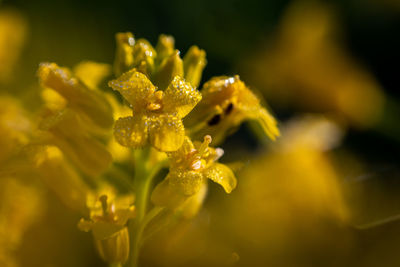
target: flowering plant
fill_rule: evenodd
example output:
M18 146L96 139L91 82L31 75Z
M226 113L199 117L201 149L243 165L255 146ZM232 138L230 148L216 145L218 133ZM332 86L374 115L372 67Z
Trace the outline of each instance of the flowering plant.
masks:
M182 59L178 50L174 49L174 40L172 36L161 35L155 48L145 39L135 39L131 33L118 33L116 37L117 45L113 74L110 65L92 62L82 62L71 71L54 63L41 63L38 72L44 105L37 118L22 118L29 122L30 130L14 128L12 123L7 125L4 138L9 140L17 156L4 155L1 160L11 166L25 166L14 173L18 176L27 171L33 172L58 195L66 206L81 213L83 217L77 225L84 232L92 232L96 248L101 258L113 266L137 266L140 248L147 237L158 230L149 224L168 225L194 217L201 207L207 192L207 179L211 180L221 185L227 194L236 188L237 183L234 173L227 165L216 162L225 152L220 148L209 147L213 139L220 144L228 134L244 120L251 119L258 121L267 135L274 140L279 134L275 119L260 103L259 99L237 76L213 78L198 91L203 69L206 65L205 52L194 45ZM10 113L9 121L22 119ZM38 120L36 128L32 126Z

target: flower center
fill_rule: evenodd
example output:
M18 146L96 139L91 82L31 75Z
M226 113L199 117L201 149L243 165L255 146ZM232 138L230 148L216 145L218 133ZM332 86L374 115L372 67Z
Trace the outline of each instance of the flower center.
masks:
M148 100L148 102L146 106L146 109L150 111L157 111L162 109L163 103L163 91L156 91Z
M206 135L203 142L199 148L198 150L195 150L188 154L188 159L190 163L189 165L191 170L196 171L200 170L204 167L206 162L205 162L204 158L208 155L209 151L208 152L208 147L212 140L211 136L210 135Z

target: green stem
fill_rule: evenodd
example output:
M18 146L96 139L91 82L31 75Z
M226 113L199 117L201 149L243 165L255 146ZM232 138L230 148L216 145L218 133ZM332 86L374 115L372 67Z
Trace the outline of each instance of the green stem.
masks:
M138 181L137 194L136 206L137 210L137 221L140 222L142 221L145 215L147 210L147 206L152 185L154 179L162 168L163 164L161 161L160 163L153 167L151 171L146 175L141 178L138 177L140 181Z
M153 167L150 171L146 167L146 163L148 160L149 151L142 151L136 152L135 150L135 179L136 199L135 204L137 212L137 216L135 220L132 221L129 227L130 228L132 244L131 254L131 266L136 267L138 264L138 260L141 242L142 242L141 238L143 230L147 224L156 214L154 214L154 209L146 215L149 197L151 191L152 185L154 179L162 168L165 162L160 162Z
M136 232L136 237L133 246L132 263L132 267L137 267L138 265L138 260L139 256L140 248L142 244L142 239L143 233L145 229L149 222L157 216L163 209L164 208L158 207L154 207L144 218L142 222L140 224Z

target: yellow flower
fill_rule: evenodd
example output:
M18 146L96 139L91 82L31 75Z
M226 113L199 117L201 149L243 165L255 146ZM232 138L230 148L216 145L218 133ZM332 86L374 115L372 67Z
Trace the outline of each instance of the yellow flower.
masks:
M137 148L142 147L149 142L157 149L163 151L175 151L182 145L184 138L184 127L181 119L186 116L201 99L201 94L189 84L178 76L174 78L165 91L158 90L145 75L133 69L115 80L110 81L109 86L121 93L131 106L133 112L133 116L120 118L116 123L114 127L114 134L118 142L124 146Z
M0 132L1 136L0 141L0 162L4 161L21 148L29 142L32 130L32 124L30 120L25 111L17 100L10 97L2 96L0 98Z
M178 214L184 218L186 219L190 219L194 217L199 211L202 206L205 199L207 195L208 190L208 186L207 183L203 183L198 192L191 196L187 198L187 200L177 207L176 212Z
M73 68L73 72L76 77L81 81L90 89L97 89L98 87L105 78L111 74L111 65L107 64L90 61L82 61Z
M14 249L18 248L23 241L23 236L30 226L37 222L43 213L44 201L42 193L32 182L27 179L23 179L17 176L1 176L0 179L0 254L3 249L12 251Z
M338 249L347 251L353 242L351 233L342 230L350 228L349 224L354 218L354 203L349 202L349 188L341 174L335 161L337 154L328 151L340 143L341 129L334 123L320 116L307 116L292 120L282 128L282 136L267 153L261 155L241 171L241 183L234 197L230 200L231 204L226 213L220 218L229 222L230 231L238 233L238 239L254 244L262 251L275 251L267 257L272 261L280 261L289 255L293 255L298 252L301 245L307 251L314 249L316 245L326 244L330 242L344 244ZM291 261L285 261L285 266L297 266L299 262ZM299 240L308 241L299 243Z
M185 142L179 150L169 153L170 161L170 170L167 176L154 190L152 196L152 200L156 205L174 208L178 207L190 197L200 192L208 178L221 185L228 194L236 187L236 179L233 173L226 165L215 162L223 155L223 150L219 148L214 149L208 146L211 142L211 136L205 136L203 143L197 142L192 143L188 137L185 138ZM205 191L200 195L198 199L204 199ZM192 206L189 208L199 209Z
M106 100L110 105L113 112L114 121L121 117L126 116L131 114L131 110L128 106L124 105L117 99L116 95L111 92L101 92L99 88L111 73L111 67L109 64L101 63L90 61L82 61L73 68L74 75L90 89L100 92ZM112 136L107 135L108 139L107 148L111 154L114 161L121 162L128 160L131 154L129 148L121 146ZM54 103L57 99L53 97L52 102L48 101L46 102ZM54 92L53 89L49 91Z
M49 145L30 145L25 148L29 159L33 166L33 170L37 172L38 176L46 185L49 188L55 193L66 206L76 211L83 212L86 208L86 196L90 190L88 185L83 180L75 169L64 156L63 152L58 147Z
M25 19L19 11L9 8L3 8L0 11L0 83L7 83L14 78L14 74L15 68L22 53L25 42L28 29L28 26Z
M80 118L77 113L69 109L65 109L56 113L51 113L44 117L43 121L40 125L40 129L45 131L49 134L46 141L48 143L57 145L69 158L74 163L84 172L89 175L95 176L106 170L110 164L112 160L110 153L106 150L105 146L89 134L85 124Z
M92 231L95 241L96 247L100 255L106 262L113 263L125 263L129 256L129 234L126 225L128 220L135 217L135 207L133 206L134 198L132 194L117 198L112 190L107 188L98 193L89 195L88 198L87 205L90 210L90 220L81 219L78 225L79 229L86 232Z
M111 67L109 64L93 62L94 61L83 61L75 65L73 69L73 75L79 82L83 84L89 89L94 90L98 90L99 85L104 82L105 78L111 74ZM45 103L44 103L47 108L55 111L63 109L68 105L68 101L75 101L70 98L68 99L62 96L65 95L60 93L55 89L45 87L41 92L41 96ZM104 96L101 98L106 98L108 101L110 95L106 93L100 93ZM63 71L60 67L59 72L66 71L65 75L67 75L69 71L64 69Z
M206 64L205 51L200 49L196 46L191 47L182 60L180 57L180 52L174 48L174 37L166 35L160 35L155 50L147 40L143 39L135 39L132 33L128 32L126 33L120 33L116 34L117 47L114 67L114 71L117 76L133 68L147 76L154 84L160 88L166 88L176 75L183 78L194 87L198 87L201 79L202 72Z
M144 39L140 39L136 40L131 32L125 33L116 33L116 46L117 44L114 66L114 71L117 76L122 74L130 69L135 67L143 73L149 75L153 71L154 67L154 59L156 56L156 52L149 42Z
M277 123L273 116L264 108L261 106L259 98L240 80L238 76L230 77L222 76L213 78L204 85L201 91L203 99L185 121L188 132L193 138L197 138L206 134L213 136L215 142L220 143L225 136L231 129L240 125L245 120L257 120L266 134L273 140L279 135L279 131L277 127Z
M38 74L42 87L51 89L55 91L65 99L68 107L78 112L85 121L96 127L103 129L110 129L113 123L112 110L108 102L104 96L93 90L91 90L82 82L71 75L68 69L61 68L54 63L41 63L39 67Z
M265 45L263 49L255 52L244 66L245 75L259 88L263 88L263 92L276 106L298 108L303 110L337 115L353 126L362 127L371 127L382 118L385 101L385 95L380 85L373 75L353 58L349 54L338 40L338 33L342 29L338 28L337 16L328 5L312 1L294 1L285 13L277 34L272 43Z

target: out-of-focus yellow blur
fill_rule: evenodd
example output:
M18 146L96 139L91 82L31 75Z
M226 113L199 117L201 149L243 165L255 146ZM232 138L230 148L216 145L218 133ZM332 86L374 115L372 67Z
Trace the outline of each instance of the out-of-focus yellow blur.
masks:
M17 10L11 9L1 9L0 12L0 83L3 84L8 82L15 77L13 77L14 73L14 69L20 57L22 48L25 43L28 25L25 19Z
M335 115L343 121L358 127L365 127L372 126L381 119L382 111L385 101L385 97L380 86L371 73L349 55L340 40L340 26L333 8L327 4L317 4L317 2L301 1L295 1L286 11L281 21L280 26L270 42L254 53L243 69L247 78L255 85L264 92L269 101L286 108L290 107L307 111L321 112Z
M340 261L352 250L354 233L350 230L351 220L351 212L345 201L345 188L331 158L329 150L339 145L344 131L333 122L320 116L306 116L293 120L283 127L282 137L274 145L272 151L265 153L246 166L239 176L239 186L236 192L221 203L210 203L209 210L200 214L196 221L183 223L177 227L162 234L149 245L147 259L150 263L162 266L308 266L314 261L328 260L332 255L336 255L338 265L330 263L329 266L341 266ZM153 253L161 253L159 258L152 258Z

